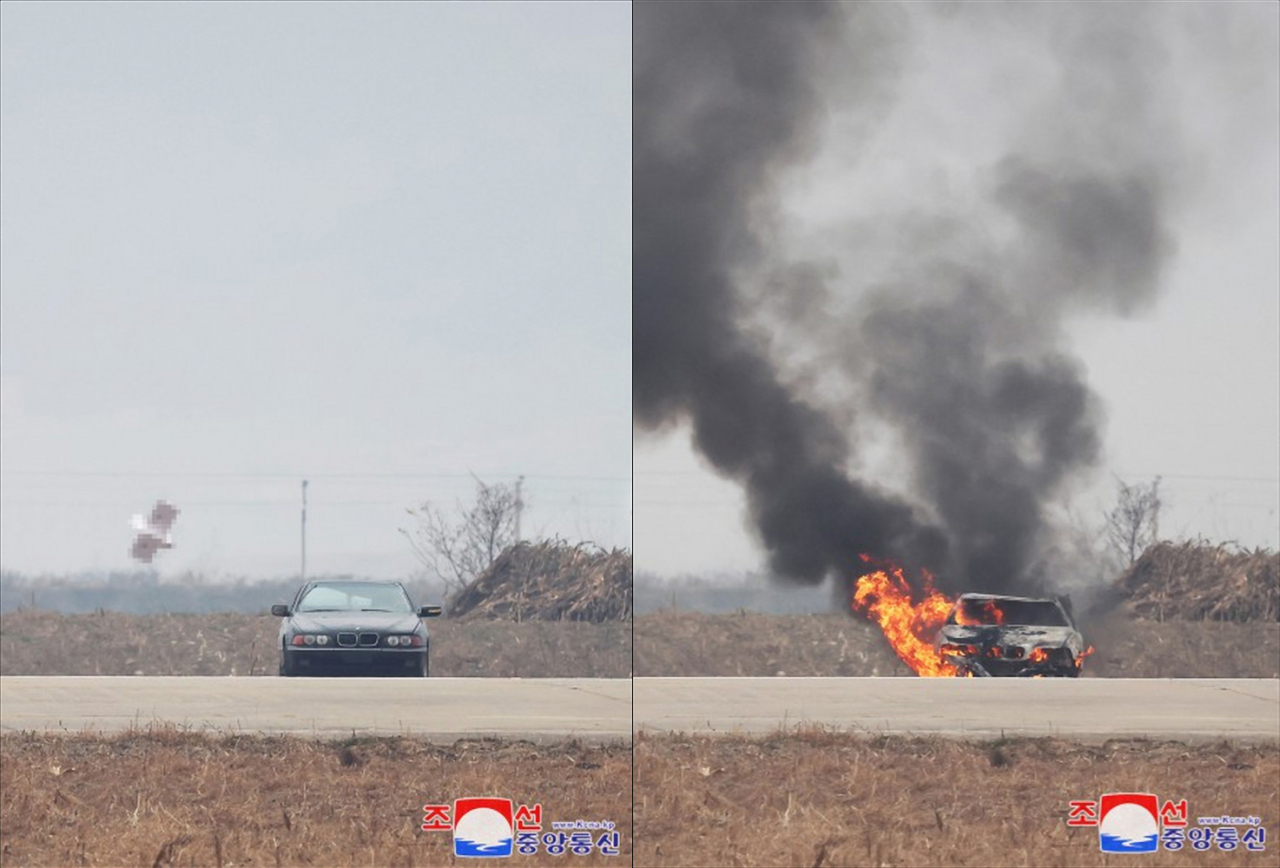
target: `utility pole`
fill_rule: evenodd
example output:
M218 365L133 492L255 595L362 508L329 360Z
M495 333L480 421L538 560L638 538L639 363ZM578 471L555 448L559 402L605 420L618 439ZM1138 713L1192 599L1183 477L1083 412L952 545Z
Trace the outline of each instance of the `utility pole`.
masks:
M521 539L521 517L524 504L522 497L522 486L524 477L522 475L517 478L515 489L515 545L519 546ZM527 591L527 587L530 569L527 562L522 571L521 588L516 610L516 623L522 623L522 610Z
M307 502L306 498L308 481L304 479L301 484L302 499L301 522L301 579L305 583L306 573L306 514Z
M516 496L515 505L515 544L521 542L521 516L524 504L522 498L522 486L524 477L522 475L517 478L515 492Z

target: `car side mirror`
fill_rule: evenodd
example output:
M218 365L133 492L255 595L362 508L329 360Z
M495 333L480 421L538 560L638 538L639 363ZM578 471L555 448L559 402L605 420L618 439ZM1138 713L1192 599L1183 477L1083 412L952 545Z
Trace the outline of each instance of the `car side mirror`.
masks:
M419 617L431 617L440 616L443 610L441 606L422 606L418 612Z
M271 606L271 615L278 617L288 617L290 613L288 606L284 604L276 604Z

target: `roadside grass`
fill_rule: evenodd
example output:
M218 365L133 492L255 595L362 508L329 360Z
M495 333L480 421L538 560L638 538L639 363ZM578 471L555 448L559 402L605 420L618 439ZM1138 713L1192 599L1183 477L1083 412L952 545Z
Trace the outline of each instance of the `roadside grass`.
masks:
M0 862L5 866L257 866L403 866L541 864L554 860L584 865L629 865L632 840L630 744L588 745L573 740L547 745L491 739L463 740L439 746L406 737L320 741L285 736L211 735L171 726L156 726L117 735L6 733L0 737ZM619 856L520 856L498 859L454 858L449 831L422 831L423 804L449 802L464 796L495 796L543 806L543 828L550 832L550 821L609 820L617 824L622 852Z
M1135 857L1101 853L1096 828L1067 827L1070 800L1094 799L1107 792L1152 792L1162 799L1187 799L1189 816L1257 815L1268 832L1266 851L1156 852L1139 858L1145 866L1276 865L1276 837L1280 832L1280 746L1189 745L1173 742L1118 740L1089 746L1058 739L1009 739L980 743L940 738L870 737L813 728L763 736L635 735L636 866L873 866L877 868L924 868L928 866L1117 866L1130 864Z
M238 613L134 615L113 612L73 615L20 609L0 616L0 675L276 675L278 662L276 618ZM634 673L639 676L909 676L911 671L897 659L874 624L840 614L772 615L749 612L710 614L670 610L639 616L634 623ZM633 622L523 622L442 619L432 621L432 675L478 677L628 677L632 675ZM1280 623L1149 622L1119 612L1083 627L1084 637L1098 649L1086 664L1082 677L1280 677Z
M135 615L112 612L70 615L34 610L20 610L0 615L0 675L276 675L278 671L277 618L243 613ZM511 677L627 677L631 676L631 622L602 623L529 621L521 623L453 619L431 620L431 671L434 676Z

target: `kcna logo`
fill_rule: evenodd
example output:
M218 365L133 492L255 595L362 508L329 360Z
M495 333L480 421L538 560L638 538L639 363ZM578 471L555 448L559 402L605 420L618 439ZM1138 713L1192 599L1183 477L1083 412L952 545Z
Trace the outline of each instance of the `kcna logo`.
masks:
M1160 831L1157 796L1152 794L1120 793L1101 795L1099 809L1099 826L1100 847L1103 852L1134 853L1154 852L1158 847Z
M1266 830L1257 816L1199 816L1195 824L1189 823L1187 799L1159 801L1153 793L1108 793L1095 800L1071 800L1067 825L1074 827L1094 827L1098 828L1100 850L1109 853L1151 853L1162 847L1171 852L1188 848L1193 851L1203 852L1215 847L1222 852L1231 852L1239 848L1252 852L1263 852L1266 848Z
M1098 827L1101 852L1118 853L1143 853L1154 852L1159 848L1162 826L1179 829L1187 825L1187 804L1185 798L1177 803L1167 800L1162 807L1156 795L1147 793L1108 793L1101 796L1099 800L1075 800L1070 802L1071 812L1067 824L1071 826L1094 826Z
M514 837L513 808L511 799L476 797L455 800L453 835L455 855L461 857L506 857L512 855Z
M535 842L542 827L542 807L540 803L530 806L522 804L516 807L511 799L488 797L470 797L456 799L452 804L429 804L424 806L423 830L452 830L455 857L508 857L513 855L515 837L518 832L526 839L531 832ZM526 845L522 844L521 853L527 852Z

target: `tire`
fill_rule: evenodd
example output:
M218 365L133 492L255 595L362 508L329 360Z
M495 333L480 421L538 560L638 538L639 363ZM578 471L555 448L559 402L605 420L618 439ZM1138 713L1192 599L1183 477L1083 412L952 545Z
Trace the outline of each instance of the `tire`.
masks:
M278 674L282 677L296 677L298 674L297 668L292 659L290 654L282 647L281 656L281 661Z
M422 678L429 677L430 669L429 658L429 654L423 654L419 665L411 667L404 673L407 677Z

